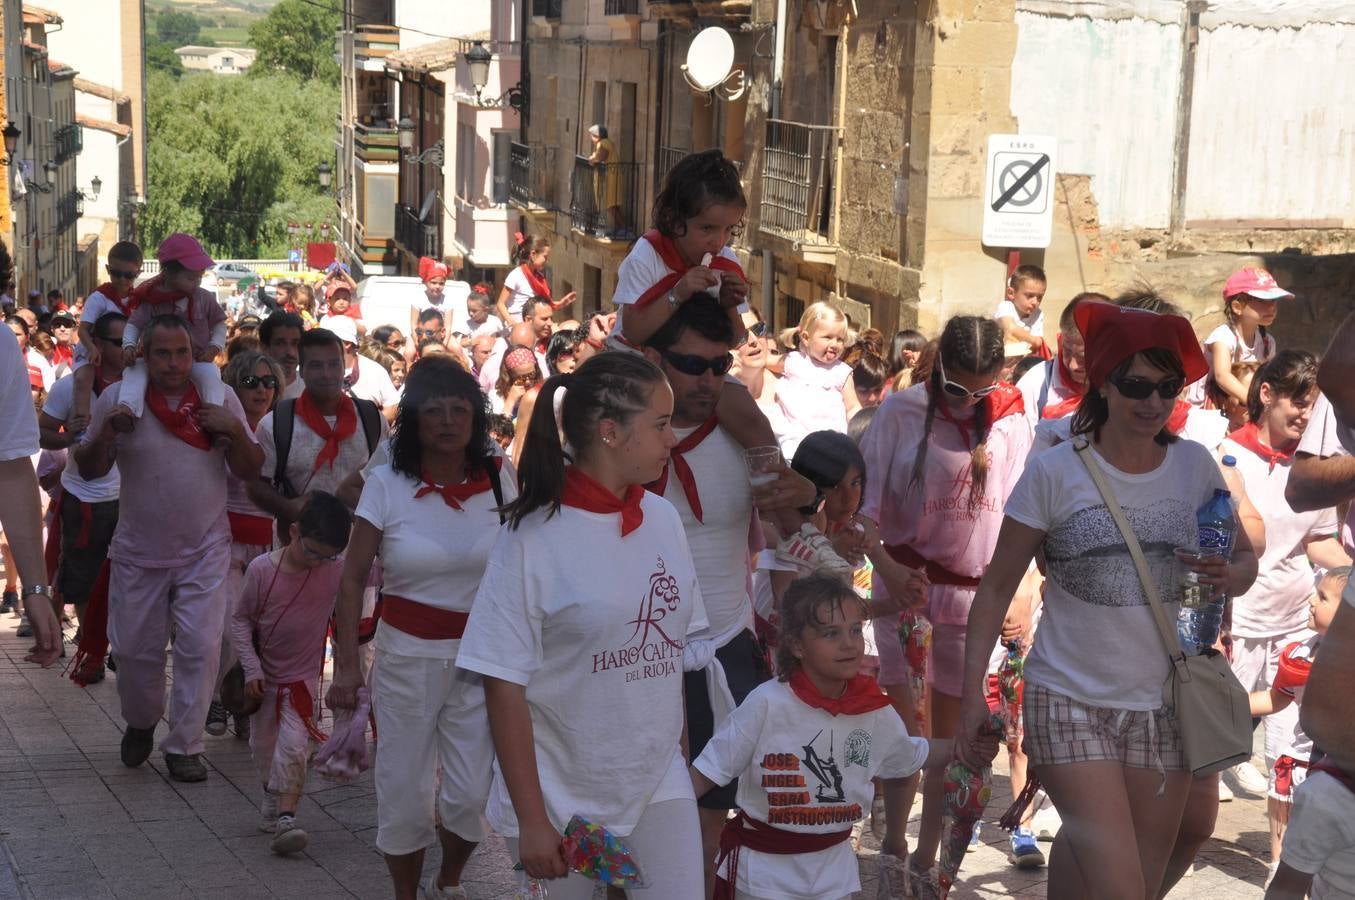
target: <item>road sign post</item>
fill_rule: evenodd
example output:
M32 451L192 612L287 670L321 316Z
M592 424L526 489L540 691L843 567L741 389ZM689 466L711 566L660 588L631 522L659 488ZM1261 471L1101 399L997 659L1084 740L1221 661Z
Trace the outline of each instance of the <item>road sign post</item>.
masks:
M1056 138L1049 136L1015 135L990 135L988 145L982 231L982 241L985 246L1010 249L1043 249L1049 246L1052 236Z

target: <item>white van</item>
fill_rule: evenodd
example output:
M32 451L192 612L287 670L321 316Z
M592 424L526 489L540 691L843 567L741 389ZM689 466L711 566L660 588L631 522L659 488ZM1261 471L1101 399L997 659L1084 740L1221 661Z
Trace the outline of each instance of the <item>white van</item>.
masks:
M423 282L415 276L370 276L359 283L356 296L368 334L381 325L393 325L409 338L410 308L419 304L425 293ZM467 315L466 300L470 292L470 286L467 282L450 281L445 285L443 309L449 336L454 322L464 321Z

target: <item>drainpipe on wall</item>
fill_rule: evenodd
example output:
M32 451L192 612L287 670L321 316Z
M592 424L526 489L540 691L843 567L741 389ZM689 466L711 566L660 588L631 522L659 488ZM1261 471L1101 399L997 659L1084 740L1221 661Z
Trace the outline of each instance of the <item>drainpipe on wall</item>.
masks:
M1180 86L1177 102L1169 229L1172 238L1178 238L1184 230L1193 88L1199 41L1199 27L1200 15L1207 7L1207 0L1187 0L1183 17Z

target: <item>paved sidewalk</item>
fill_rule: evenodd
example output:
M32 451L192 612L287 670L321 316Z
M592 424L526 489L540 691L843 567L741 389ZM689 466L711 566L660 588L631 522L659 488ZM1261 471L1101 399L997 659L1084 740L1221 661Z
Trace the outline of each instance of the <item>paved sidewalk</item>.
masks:
M125 769L117 758L121 729L113 677L86 690L65 679L56 667L45 671L21 661L28 642L15 638L16 618L0 615L0 900L19 898L133 898L139 900L174 898L385 898L391 896L384 864L374 847L375 801L370 772L354 785L337 786L312 777L298 820L312 838L306 853L283 859L269 853L269 836L258 832L258 788L246 743L229 736L207 739L208 781L182 785L167 779L159 752L139 769ZM1239 799L1222 807L1216 836L1201 854L1195 874L1171 894L1173 898L1261 897L1268 841L1263 801ZM1005 835L991 824L982 831L986 846L967 857L953 898L1044 897L1046 871L1020 872L1009 866L1000 850ZM466 875L468 894L477 900L511 897L512 871L502 841L492 836L473 856ZM867 834L860 854L865 898L874 898L875 841ZM1007 803L1006 778L1000 778L993 810ZM437 850L429 851L429 869L436 865Z

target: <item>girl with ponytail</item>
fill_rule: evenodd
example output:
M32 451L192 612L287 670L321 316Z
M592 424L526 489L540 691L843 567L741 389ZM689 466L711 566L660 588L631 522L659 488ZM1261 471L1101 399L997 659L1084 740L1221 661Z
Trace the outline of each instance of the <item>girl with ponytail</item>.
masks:
M557 310L572 304L576 297L576 292L570 292L558 300L554 300L549 279L544 271L549 262L551 247L550 239L543 235L526 235L519 232L515 236L518 241L514 259L517 265L505 280L496 304L496 315L508 327L523 320L533 298L539 296L544 297L551 302L552 308Z
M916 372L913 386L887 397L861 443L869 479L861 514L876 522L883 544L895 560L924 571L930 583L925 611L933 632L927 676L931 696L926 715L934 739L955 735L961 698L966 622L974 592L994 551L1006 499L1021 473L1032 438L1019 391L999 381L1004 355L1002 328L994 319L958 315L947 323L933 353L922 354L931 364ZM936 855L941 827L941 780L939 776L925 781L921 832L910 861L917 878L925 877ZM880 681L891 693L908 688L908 666L899 643L879 640ZM897 634L897 616L894 621L875 623L876 635ZM885 586L877 580L872 591L885 592Z
M683 755L683 648L688 636L706 626L696 574L680 518L670 503L642 487L659 477L677 440L670 425L674 396L659 368L638 354L612 352L591 358L572 373L548 378L533 409L520 461L518 499L505 508L506 520L491 554L458 655L458 667L483 675L493 741L499 762L486 814L530 877L565 879L550 886L551 898L590 898L595 883L568 870L560 849L561 831L575 813L605 825L633 846L657 897L693 900L703 897L701 843L694 794Z

